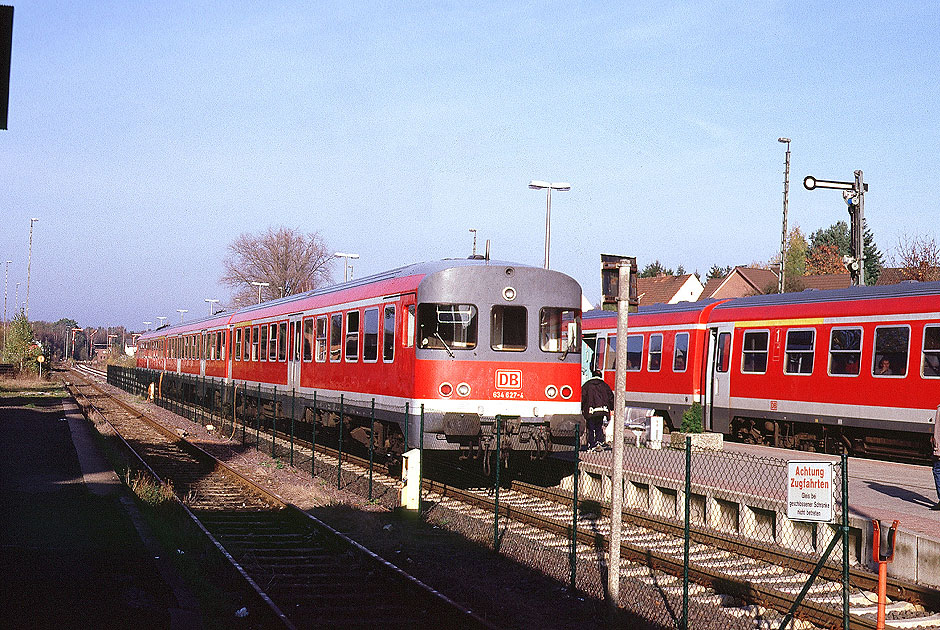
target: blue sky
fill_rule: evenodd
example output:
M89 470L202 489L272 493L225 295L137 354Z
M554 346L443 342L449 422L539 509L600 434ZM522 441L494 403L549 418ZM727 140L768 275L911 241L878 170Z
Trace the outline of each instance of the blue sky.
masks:
M320 233L331 249L358 253L357 278L416 261L470 255L473 227L498 259L543 264L545 193L526 188L530 179L571 182L572 189L552 196L552 268L575 276L592 302L599 298L599 253L617 253L706 273L710 266L768 261L779 251L785 147L776 138L792 137L790 223L808 233L848 217L839 192L802 189L803 176L849 181L859 168L869 183L865 215L881 250L889 255L904 234L940 238L936 182L940 167L940 3L630 2L24 2L15 2L9 130L0 133L0 256L10 264L8 310L25 297L29 217L41 219L34 227L30 319L74 318L82 325L124 325L133 329L181 307L204 314L206 298L228 298L218 282L227 245L240 234L282 225Z

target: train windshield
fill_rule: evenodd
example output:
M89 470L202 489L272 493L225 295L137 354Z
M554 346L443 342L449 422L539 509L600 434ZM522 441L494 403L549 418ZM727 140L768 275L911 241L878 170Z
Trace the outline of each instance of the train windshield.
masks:
M539 324L540 349L547 352L571 353L580 354L581 326L581 311L576 309L550 308L543 308L540 313Z
M420 344L421 348L452 350L458 349L462 350L475 348L477 344L477 308L471 304L419 304L417 316Z

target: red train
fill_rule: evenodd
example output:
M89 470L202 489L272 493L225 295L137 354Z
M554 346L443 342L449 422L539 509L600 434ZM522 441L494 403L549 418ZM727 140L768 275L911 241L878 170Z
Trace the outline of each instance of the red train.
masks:
M907 283L896 285L756 296L727 300L649 306L629 316L626 387L628 405L657 408L671 428L678 429L683 412L696 401L703 405L705 428L748 442L815 451L837 452L843 449L858 455L919 459L928 455L933 416L940 401L940 283ZM583 315L586 366L603 365L608 383L615 383L616 314L593 310Z
M330 427L336 424L341 399L344 420L355 437L355 425L369 420L374 400L378 431L376 443L394 453L417 445L423 407L425 449L450 450L480 448L491 442L495 415L508 415L503 430L510 448L547 453L557 444L570 444L579 415L581 290L577 282L563 273L511 263L472 259L423 263L179 325L167 326L140 336L137 366L150 371L210 377L268 395L291 390L306 409L305 417Z

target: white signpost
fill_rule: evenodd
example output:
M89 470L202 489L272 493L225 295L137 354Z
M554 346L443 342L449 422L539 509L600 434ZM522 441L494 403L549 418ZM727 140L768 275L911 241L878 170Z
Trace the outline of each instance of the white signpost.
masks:
M831 522L834 514L833 485L833 466L831 462L811 461L788 461L787 499L787 516L790 520L814 522Z

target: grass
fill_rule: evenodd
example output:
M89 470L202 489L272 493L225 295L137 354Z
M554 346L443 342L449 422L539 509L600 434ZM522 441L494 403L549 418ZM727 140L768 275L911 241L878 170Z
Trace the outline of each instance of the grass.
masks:
M67 395L60 383L52 381L44 377L40 378L36 375L19 375L15 377L0 378L0 397L24 396L45 397L62 397Z

